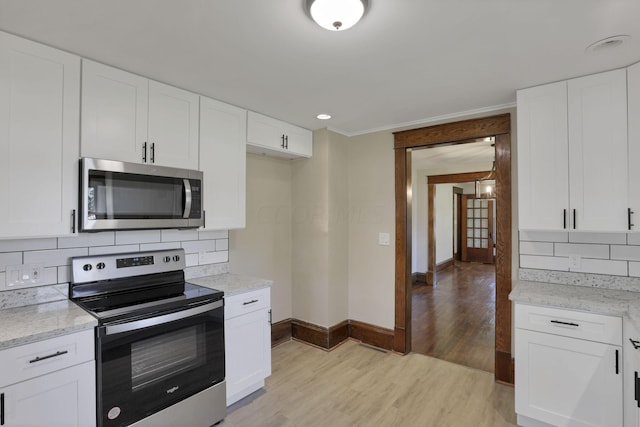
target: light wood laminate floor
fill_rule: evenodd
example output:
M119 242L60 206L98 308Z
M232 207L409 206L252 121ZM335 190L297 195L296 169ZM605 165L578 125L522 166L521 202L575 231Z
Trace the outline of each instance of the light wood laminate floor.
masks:
M481 427L515 426L513 388L495 383L492 374L414 353L404 356L379 351L350 340L329 352L295 341L286 342L274 348L272 355L272 376L267 379L264 391L259 391L232 406L221 427L277 426L324 427L360 426Z

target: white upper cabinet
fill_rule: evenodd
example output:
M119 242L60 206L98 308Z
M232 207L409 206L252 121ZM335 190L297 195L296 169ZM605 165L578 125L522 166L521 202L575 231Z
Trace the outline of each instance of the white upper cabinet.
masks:
M77 204L80 113L80 57L0 32L0 238L39 236L68 235L75 231L74 214Z
M628 229L628 193L629 177L627 167L627 93L626 70L612 71L518 91L518 165L519 229L610 231L623 231Z
M559 82L523 90L517 91L518 168L519 228L524 229L562 229L567 227L569 190L568 177L567 89L567 82Z
M628 135L629 161L628 165L629 169L629 209L634 213L630 215L630 224L635 224L629 227L631 230L636 231L640 230L640 167L637 166L640 164L640 62L627 69L628 101Z
M256 153L268 154L291 159L300 157L307 158L312 156L312 132L306 129L296 126L253 112L249 111L247 123L247 137L248 151Z
M205 229L232 229L245 227L246 169L246 131L247 111L209 98L201 97L200 102L200 170L203 171L204 181L203 185L204 193Z
M570 200L572 220L572 229L585 230L605 230L620 231L628 229L627 216L628 201L627 142L627 101L626 70L622 69L575 79L568 81L569 164Z
M82 84L82 143L81 156L192 169L198 169L198 112L199 98L196 94L160 83L111 67L83 59Z

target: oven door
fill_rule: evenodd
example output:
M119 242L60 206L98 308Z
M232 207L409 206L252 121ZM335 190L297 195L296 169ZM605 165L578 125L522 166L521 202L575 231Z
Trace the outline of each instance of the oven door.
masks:
M223 300L180 311L125 323L107 324L97 328L97 355L98 419L99 425L107 427L125 426L159 411L224 380L225 373Z

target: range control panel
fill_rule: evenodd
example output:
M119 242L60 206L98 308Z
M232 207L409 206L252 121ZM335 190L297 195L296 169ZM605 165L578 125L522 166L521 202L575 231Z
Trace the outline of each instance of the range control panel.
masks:
M72 283L83 283L149 274L181 270L186 267L184 249L174 249L170 250L141 252L137 253L111 254L78 257L72 258Z

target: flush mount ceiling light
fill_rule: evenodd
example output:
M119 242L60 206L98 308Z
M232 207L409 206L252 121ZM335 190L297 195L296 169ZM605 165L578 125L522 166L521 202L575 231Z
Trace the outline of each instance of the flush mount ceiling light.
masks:
M600 40L593 43L586 48L586 52L597 52L614 48L620 46L631 38L629 35L617 35Z
M331 119L331 115L322 113L317 115L317 119L324 120L326 120Z
M363 15L368 2L367 0L307 0L307 8L312 18L317 24L326 29L332 31L343 31L353 26L360 20Z

